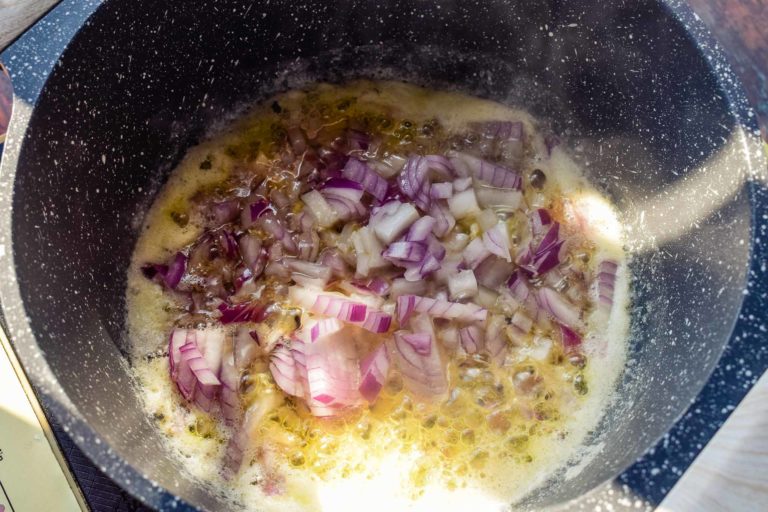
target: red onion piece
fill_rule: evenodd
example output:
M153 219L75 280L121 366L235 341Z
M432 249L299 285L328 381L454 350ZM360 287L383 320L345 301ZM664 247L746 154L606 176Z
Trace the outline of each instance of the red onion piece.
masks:
M240 203L236 200L229 200L221 202L213 203L210 207L210 219L214 226L217 227L232 221L240 215Z
M442 237L449 233L454 227L456 223L455 217L451 213L448 207L441 201L434 201L429 212L431 217L435 218L436 223L433 229L434 234L439 237Z
M604 311L610 311L613 305L614 291L616 276L618 269L618 265L615 261L609 260L603 260L598 266L598 277L597 282L598 304L600 309Z
M490 208L497 212L509 212L517 210L522 203L523 198L522 193L518 190L503 188L499 188L483 185L478 185L475 190L478 204L483 208Z
M485 344L484 333L477 325L471 325L466 327L459 329L459 335L461 346L467 354L475 354L483 350Z
M545 232L552 223L552 218L547 209L540 208L535 211L531 217L531 230L534 235L538 235Z
M412 200L417 207L424 211L429 211L432 201L430 195L432 175L434 175L448 181L452 178L452 172L451 165L445 157L438 155L430 155L423 157L413 157L409 159L398 177L398 182L400 189L405 196Z
M441 267L440 260L435 255L430 252L427 252L424 258L420 262L412 264L407 269L404 275L405 280L416 281L424 279L427 275L440 269Z
M445 370L438 350L431 335L427 333L411 333L407 331L396 331L394 335L394 347L393 352L407 388L415 395L423 399L431 400L439 398L447 392L448 386Z
M344 328L343 324L335 318L327 318L315 321L310 325L296 332L294 337L296 337L305 343L314 343L321 338L328 335L333 334Z
M419 215L416 209L410 204L397 201L390 201L382 206L373 209L369 224L380 241L386 244L391 243L399 237L415 222L419 219Z
M365 191L369 193L379 201L383 201L386 196L388 185L385 179L380 176L366 165L365 163L355 158L350 158L347 162L342 172L344 177L352 181L359 183Z
M580 311L572 304L556 291L546 287L539 289L537 294L539 305L561 323L572 328L582 327Z
M209 367L203 355L194 343L188 343L180 348L182 365L186 364L195 376L198 382L205 386L215 386L221 384L219 380Z
M443 182L441 183L432 183L430 190L430 197L433 199L449 199L453 194L453 184L450 182Z
M235 364L234 353L230 353L222 359L221 376L221 383L222 383L219 400L223 417L226 422L231 425L241 416L241 408L238 391L240 376Z
M389 370L390 363L388 352L386 347L383 343L362 360L360 366L360 373L361 375L360 384L358 388L360 393L369 403L373 403L378 396L386 380Z
M522 179L520 175L513 171L503 166L491 163L471 155L464 153L452 152L449 161L458 174L464 177L470 176L480 181L487 183L493 187L520 190L522 187Z
M502 222L500 222L484 233L482 239L483 243L489 252L509 262L512 261L510 254L510 242L506 224Z
M479 284L490 289L495 290L509 279L515 269L515 265L500 258L494 257L487 257L481 264L476 267L475 274L477 280Z
M294 396L305 396L304 384L298 372L296 363L290 349L285 344L279 343L271 353L269 367L272 376L279 388L289 395Z
M474 189L471 188L456 194L448 200L448 206L451 213L456 219L460 219L477 215L481 211L477 201Z
M457 193L464 191L468 189L472 186L472 177L466 177L464 178L458 178L453 181L453 188Z
M506 323L504 317L500 315L492 315L488 321L485 332L485 350L494 362L500 365L504 362L507 345L505 331Z
M405 324L413 312L425 313L431 316L448 319L454 319L468 322L481 321L485 321L487 314L487 310L473 304L454 303L443 300L411 295L404 295L397 298L397 310L399 322L401 326Z
M392 321L392 316L381 311L369 310L365 320L361 325L362 328L374 333L385 333L389 331Z
M426 241L428 237L432 234L434 228L437 222L432 216L423 216L412 224L405 236L405 241L410 242L421 242Z
M404 262L419 262L423 260L427 250L427 245L420 242L394 242L388 246L386 250L382 254L384 258L396 264Z
M266 307L254 301L230 305L225 303L220 304L218 309L221 314L219 319L222 324L245 322L253 322L257 323L263 321L267 314Z
M582 338L573 330L568 327L561 324L559 327L563 346L567 353L568 352L573 351L582 344Z
M450 297L453 300L460 300L472 297L476 295L478 291L478 285L473 271L468 269L469 270L462 270L448 278L448 285Z
M481 238L474 238L467 246L464 251L464 261L467 267L471 269L475 269L487 258L491 255L491 252Z

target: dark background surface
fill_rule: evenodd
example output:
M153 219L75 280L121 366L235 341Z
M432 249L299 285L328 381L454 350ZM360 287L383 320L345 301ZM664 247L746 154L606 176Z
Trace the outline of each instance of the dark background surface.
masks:
M765 315L768 310L768 280L766 274L765 241L751 268L753 286L748 289L745 304L730 343L709 383L685 415L657 446L619 477L618 482L625 485L638 497L653 505L660 502L768 365L768 338ZM762 119L761 126L765 136L768 116L768 29L768 2L757 0L690 0L691 4L704 22L709 26L729 54L732 65L744 82L749 97ZM96 511L118 511L147 510L125 493L91 463L63 432L54 425L62 449L92 509ZM768 219L768 208L755 213L757 219ZM764 241L768 239L768 233L760 232L757 236ZM762 190L762 204L766 205L766 191ZM0 126L4 118L0 112Z

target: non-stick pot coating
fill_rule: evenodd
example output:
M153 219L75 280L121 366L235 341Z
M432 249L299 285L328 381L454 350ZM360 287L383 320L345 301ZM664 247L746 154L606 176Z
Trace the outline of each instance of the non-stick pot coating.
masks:
M616 199L629 226L635 279L630 364L619 385L619 397L595 433L593 455L575 475L561 476L526 502L531 505L550 504L577 496L624 469L666 430L701 388L726 342L741 301L749 250L750 206L744 183L750 163L742 145L743 135L718 76L679 20L658 2L642 1L323 2L253 1L172 2L110 0L100 7L69 45L49 79L32 114L19 157L13 187L12 242L18 289L32 332L27 331L14 283L2 285L4 311L23 361L59 417L86 451L126 488L157 508L169 506L170 493L204 509L222 509L219 496L185 477L137 401L125 357L124 310L125 273L142 218L165 177L187 149L217 123L247 103L314 80L342 81L354 77L392 78L461 91L521 106L549 121L594 180Z

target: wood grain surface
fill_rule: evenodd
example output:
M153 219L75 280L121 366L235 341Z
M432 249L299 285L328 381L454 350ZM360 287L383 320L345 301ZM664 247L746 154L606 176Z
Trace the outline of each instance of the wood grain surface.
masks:
M0 51L4 48L52 7L60 0L0 0Z
M762 377L678 482L658 508L659 512L764 511L768 510L768 372Z
M688 0L690 5L712 32L726 51L729 61L742 81L751 104L756 108L760 121L763 137L768 136L768 0Z

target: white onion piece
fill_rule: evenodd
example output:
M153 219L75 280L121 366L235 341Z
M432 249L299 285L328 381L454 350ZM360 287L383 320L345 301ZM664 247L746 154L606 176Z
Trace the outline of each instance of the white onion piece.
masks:
M453 300L459 300L469 298L475 296L478 291L478 285L473 271L469 269L460 271L456 274L448 278L449 297Z
M450 212L455 218L460 219L476 215L480 212L480 208L477 202L474 190L470 188L462 192L456 194L448 200L448 204Z
M380 241L385 244L390 244L404 233L419 217L419 215L415 207L409 203L402 203L398 201L390 201L382 206L374 209L369 222L369 225Z
M313 190L308 192L301 197L303 201L313 216L320 227L328 227L333 225L338 220L338 216L320 192L316 190Z

